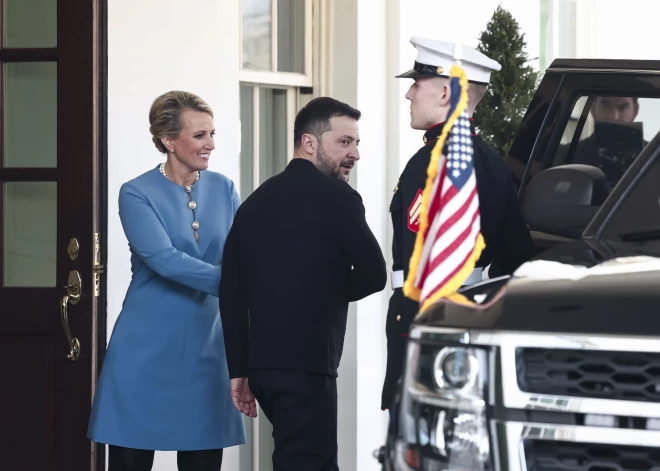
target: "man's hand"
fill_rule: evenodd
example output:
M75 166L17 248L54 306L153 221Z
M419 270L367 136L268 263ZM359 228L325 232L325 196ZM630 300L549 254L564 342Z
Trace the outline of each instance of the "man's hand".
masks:
M257 417L257 411L256 400L249 387L247 378L235 378L230 381L231 394L233 403L237 410L250 417Z

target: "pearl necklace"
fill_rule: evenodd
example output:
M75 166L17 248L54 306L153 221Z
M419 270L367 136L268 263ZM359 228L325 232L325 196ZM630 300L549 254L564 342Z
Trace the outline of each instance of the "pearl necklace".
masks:
M193 228L196 241L199 242L199 237L198 230L201 224L196 220L195 211L197 204L192 198L191 193L194 185L188 185L183 188L188 196L189 200L188 207L192 210L193 218L192 228ZM166 179L167 177L165 170L165 163L161 163L159 167L160 172ZM201 172L200 174L199 170L195 179L195 183L199 180Z
M161 174L167 178L167 176L165 170L165 163L161 163L159 167L159 170ZM198 170L197 173L194 184L195 183L199 180L200 176L200 172Z

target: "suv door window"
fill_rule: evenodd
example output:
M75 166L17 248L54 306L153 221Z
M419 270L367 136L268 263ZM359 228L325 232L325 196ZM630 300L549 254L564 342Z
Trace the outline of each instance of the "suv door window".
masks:
M660 144L660 132L653 140L646 154L651 159L645 161L639 160L635 165L634 175L629 175L622 187L617 189L618 195L618 200L609 216L605 216L605 223L601 237L605 239L643 240L654 239L660 239L660 184L660 152L657 148Z
M524 199L524 189L534 175L547 168L572 162L578 144L593 134L594 138L605 134L605 143L632 144L632 150L627 157L617 153L610 154L610 161L615 163L615 168L608 168L607 161L602 163L612 182L618 180L621 169L629 166L628 162L638 147L639 130L628 133L629 141L621 140L621 134L607 136L605 123L598 126L598 133L594 135L596 120L592 112L597 97L628 97L637 99L639 107L633 126L641 126L643 139L642 145L651 139L660 127L660 75L656 74L657 62L641 64L637 61L573 61L569 63L559 63L547 70L526 112L508 155L507 160L518 188L520 197ZM604 103L600 116L610 116L597 121L623 121L627 119L613 103ZM576 147L571 150L570 144L576 136ZM625 128L614 126L618 132ZM559 145L569 146L558 150Z
M598 94L576 96L569 118L565 123L561 138L555 150L543 159L540 169L568 164L583 164L598 167L605 173L610 191L618 182L643 149L660 129L660 98L650 98L631 95L625 96Z
M557 119L559 107L553 107L552 103L562 86L562 74L555 72L546 72L538 88L527 109L510 150L506 157L517 191L522 186L524 174L532 155L535 146L545 148L549 137L548 130L553 129L553 123ZM474 113L478 113L478 106Z

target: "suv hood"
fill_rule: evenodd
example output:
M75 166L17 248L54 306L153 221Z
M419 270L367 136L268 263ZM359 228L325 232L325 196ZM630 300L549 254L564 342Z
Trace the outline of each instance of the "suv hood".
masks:
M545 252L535 260L522 266L514 276L483 282L462 291L469 299L483 302L473 306L438 302L415 318L415 325L428 325L457 328L598 334L660 336L660 241L630 243L609 241L594 242L582 240L565 244ZM550 272L549 268L557 268L557 262L568 265L567 269Z

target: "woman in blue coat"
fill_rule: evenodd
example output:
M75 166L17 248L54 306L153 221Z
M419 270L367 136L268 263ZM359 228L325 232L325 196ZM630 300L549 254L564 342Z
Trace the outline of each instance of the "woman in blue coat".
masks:
M176 450L179 471L220 471L224 448L245 443L243 419L232 403L218 303L218 295L224 243L240 201L232 180L218 173L207 171L209 158L214 146L213 110L201 99L191 93L175 91L160 96L153 104L149 115L154 145L168 157L166 162L124 184L119 194L119 214L131 251L132 279L109 343L93 404L89 428L89 439L109 446L109 471L151 471L155 450Z

